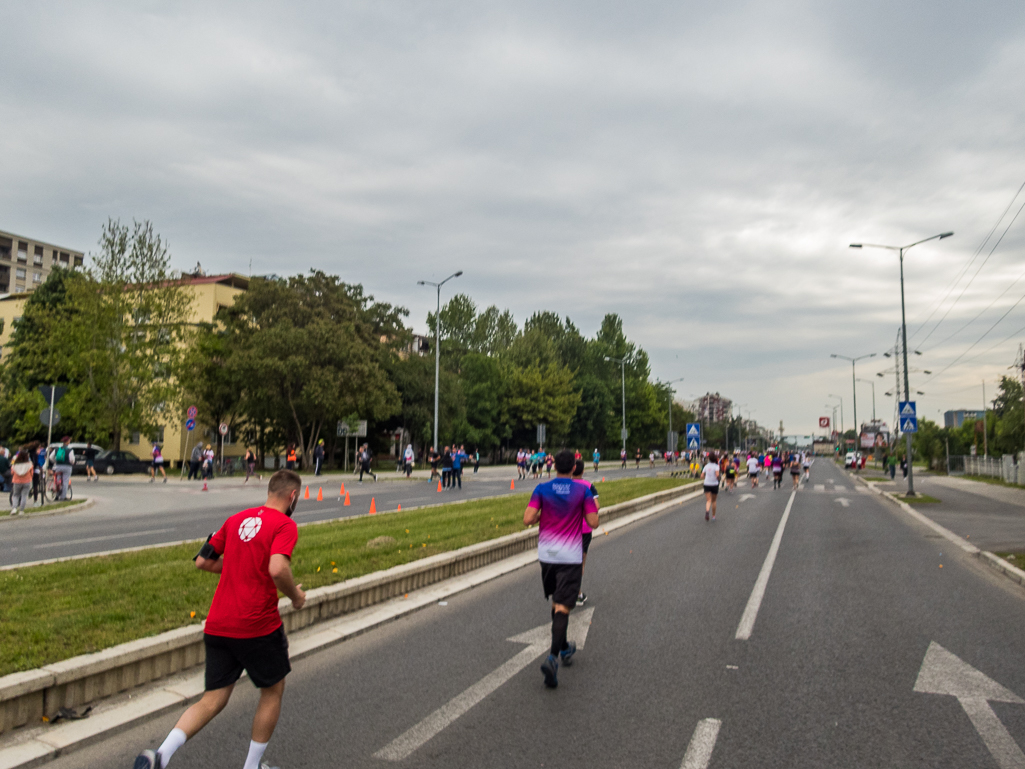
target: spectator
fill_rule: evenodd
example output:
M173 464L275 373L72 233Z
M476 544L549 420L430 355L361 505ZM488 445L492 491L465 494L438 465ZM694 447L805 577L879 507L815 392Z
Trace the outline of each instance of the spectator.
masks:
M34 502L38 501L40 495L42 494L45 483L46 453L45 447L34 443L29 452L33 459L34 466L33 471L33 486L32 493Z
M9 489L8 485L11 477L11 464L4 451L0 449L0 487L0 491L8 491Z
M246 478L244 483L248 482L249 478L255 475L255 471L257 459L255 452L252 448L248 448L244 457L244 460L246 468ZM262 476L258 478L262 481Z
M98 476L95 469L95 460L100 450L89 441L83 453L85 459L87 482L91 479L98 483Z
M294 442L293 444L289 444L286 453L286 470L296 471L298 466L298 457L296 448Z
M408 444L404 453L404 467L407 478L411 477L415 455L412 444Z
M203 452L203 459L202 472L204 480L212 479L215 454L212 448L211 444L207 444Z
M75 459L74 452L70 447L70 436L64 436L60 445L50 452L49 458L53 462L55 474L60 475L59 493L57 502L67 499L67 490L69 486Z
M12 469L12 477L13 483L11 515L24 514L30 494L32 483L34 466L29 453L23 448L16 454Z
M153 483L155 480L157 470L159 470L163 478L163 483L167 482L166 472L164 468L164 459L162 455L161 448L158 443L154 443L152 450L152 461L150 470L151 478L150 482Z
M313 452L315 476L320 476L323 463L325 456L324 440L320 438Z
M204 450L202 444L197 442L190 455L189 466L188 480L194 479L199 480L204 458Z

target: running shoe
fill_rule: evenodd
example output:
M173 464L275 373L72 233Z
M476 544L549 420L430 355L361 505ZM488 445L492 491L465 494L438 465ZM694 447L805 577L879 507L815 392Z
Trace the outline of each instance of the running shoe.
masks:
M544 682L546 687L555 689L558 685L557 675L558 663L556 659L553 655L549 654L545 661L542 664L540 668L544 676Z
M267 762L263 761L261 761L259 768L260 769L279 769L278 767L274 767L270 766Z
M581 592L578 596L577 602L578 606L584 604L587 600L587 595Z
M572 659L577 649L575 642L569 641L566 649L562 650L559 655L562 664L567 667L572 665Z
M133 765L133 769L162 769L162 764L159 756L155 751L147 749L138 755Z
M709 521L709 513L710 512L706 511L705 516L705 520L708 521Z

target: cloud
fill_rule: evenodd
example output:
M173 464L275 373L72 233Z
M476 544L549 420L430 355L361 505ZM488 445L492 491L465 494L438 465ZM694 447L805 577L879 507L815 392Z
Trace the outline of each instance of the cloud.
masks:
M951 228L957 237L911 251L905 265L909 322L927 317L1025 177L1022 90L1025 68L1025 11L1020 3L791 2L490 4L416 3L192 4L7 4L0 11L8 42L0 53L5 130L0 138L3 227L80 248L91 248L107 215L151 219L170 242L179 267L284 273L318 267L360 283L381 299L407 305L420 329L434 300L414 282L465 270L453 289L512 310L521 320L537 309L554 309L593 334L605 312L621 313L628 333L650 351L656 377L688 377L681 394L718 391L750 404L759 420L811 432L827 392L849 392L849 369L827 356L887 349L900 322L898 264L890 252L849 250L851 240L902 244ZM929 342L935 344L979 312L1024 268L1020 220ZM1004 374L1018 341L1014 337L968 366L956 365L929 386L922 413L958 406L976 379ZM924 350L931 371L952 361L1025 291L1022 286L950 340ZM1025 303L991 334L995 343L1025 324Z

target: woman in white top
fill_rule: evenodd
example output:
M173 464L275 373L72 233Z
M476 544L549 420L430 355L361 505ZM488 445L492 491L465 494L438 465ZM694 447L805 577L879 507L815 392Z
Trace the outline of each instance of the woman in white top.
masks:
M415 456L413 448L410 442L406 447L403 458L404 460L404 469L408 478L412 473Z
M709 513L714 521L716 513L716 502L719 484L720 471L716 456L714 452L709 454L705 465L702 470L703 484L706 500L706 508L705 521L709 520Z

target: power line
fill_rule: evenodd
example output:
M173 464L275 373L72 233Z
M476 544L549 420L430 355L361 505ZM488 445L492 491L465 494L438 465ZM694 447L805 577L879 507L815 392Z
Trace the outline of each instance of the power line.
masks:
M920 346L924 344L928 339L937 329L947 317L954 307L963 296L964 294L987 263L1003 239L1014 222L1025 208L1024 202L1004 229L999 238L993 246L989 253L955 299L949 306L944 314L936 323L924 339L919 342ZM955 280L955 284L967 271L971 264L982 250L1011 207L1018 196L1025 187L1025 183L1021 186L1005 210L995 224L962 272ZM928 320L916 330L914 335L924 327ZM936 309L948 298L945 296ZM953 286L947 294L948 297L953 288Z
M979 343L1019 304L1025 299L1024 293L996 322L973 343L948 365L925 381L931 381L942 374L954 365L969 352ZM975 359L980 356L976 356L969 360Z

